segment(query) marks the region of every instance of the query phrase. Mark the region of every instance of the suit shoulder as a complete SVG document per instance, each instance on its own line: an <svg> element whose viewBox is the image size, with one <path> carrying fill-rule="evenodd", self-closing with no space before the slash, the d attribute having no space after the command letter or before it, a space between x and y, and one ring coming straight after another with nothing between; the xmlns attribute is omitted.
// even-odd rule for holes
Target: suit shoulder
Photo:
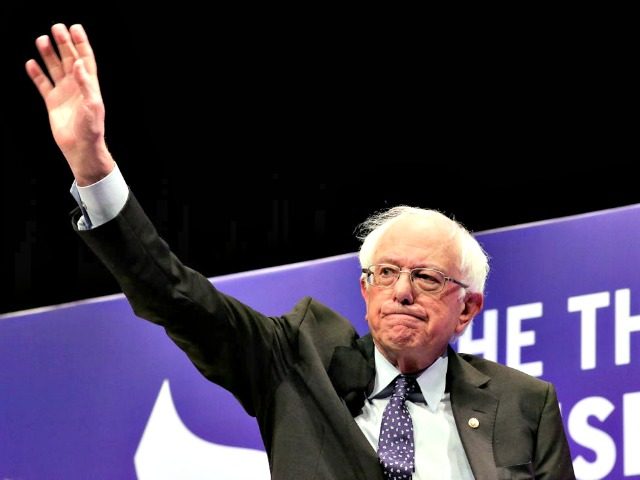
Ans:
<svg viewBox="0 0 640 480"><path fill-rule="evenodd" d="M296 328L308 330L317 334L321 332L325 335L342 337L346 336L352 339L357 336L354 328L351 322L346 318L328 306L319 301L308 296L306 296L295 305L292 310L283 316L287 322L295 326Z"/></svg>
<svg viewBox="0 0 640 480"><path fill-rule="evenodd" d="M293 319L297 319L301 322L306 320L312 317L316 320L327 322L332 322L351 325L351 322L333 309L321 302L309 296L305 296L294 306L292 310L283 316Z"/></svg>
<svg viewBox="0 0 640 480"><path fill-rule="evenodd" d="M358 337L356 330L347 319L326 305L309 297L305 297L296 304L292 311L282 317L295 334L298 352L306 352L307 356L311 351L318 355L326 370L329 365L336 347L350 347Z"/></svg>

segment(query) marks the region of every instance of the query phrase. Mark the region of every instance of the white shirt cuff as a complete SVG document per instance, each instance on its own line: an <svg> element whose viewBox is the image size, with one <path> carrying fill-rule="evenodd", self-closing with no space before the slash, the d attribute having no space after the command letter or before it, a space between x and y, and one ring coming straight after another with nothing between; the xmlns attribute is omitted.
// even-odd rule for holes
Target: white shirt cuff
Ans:
<svg viewBox="0 0 640 480"><path fill-rule="evenodd" d="M71 193L78 203L83 214L78 221L78 228L81 230L86 230L97 227L116 217L124 206L128 197L129 189L120 170L116 164L113 170L107 176L95 183L85 187L81 187L74 181L71 189Z"/></svg>

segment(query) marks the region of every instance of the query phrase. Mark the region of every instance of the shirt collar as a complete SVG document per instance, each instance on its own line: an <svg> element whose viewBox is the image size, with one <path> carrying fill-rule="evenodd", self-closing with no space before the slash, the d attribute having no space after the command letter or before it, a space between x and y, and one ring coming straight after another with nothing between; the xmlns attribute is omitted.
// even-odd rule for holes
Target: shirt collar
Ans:
<svg viewBox="0 0 640 480"><path fill-rule="evenodd" d="M447 351L419 375L416 379L429 409L434 412L437 410L439 404L445 393L446 379L446 374L448 366L448 362ZM373 398L392 382L401 372L385 358L375 345L374 353L374 357L376 372L373 390L368 398Z"/></svg>

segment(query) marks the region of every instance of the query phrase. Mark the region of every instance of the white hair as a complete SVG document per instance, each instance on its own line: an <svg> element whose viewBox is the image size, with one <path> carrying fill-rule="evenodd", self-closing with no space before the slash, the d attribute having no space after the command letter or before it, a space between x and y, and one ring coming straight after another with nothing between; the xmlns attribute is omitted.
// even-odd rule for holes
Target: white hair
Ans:
<svg viewBox="0 0 640 480"><path fill-rule="evenodd" d="M412 215L431 221L435 221L450 226L450 240L456 243L459 253L460 263L459 267L462 276L461 281L469 286L468 291L475 293L483 293L486 280L489 270L488 256L478 242L465 227L456 221L435 210L425 209L401 205L385 210L374 213L356 228L356 236L362 243L359 252L359 260L362 268L367 268L373 263L373 259L379 240L392 224L400 219Z"/></svg>

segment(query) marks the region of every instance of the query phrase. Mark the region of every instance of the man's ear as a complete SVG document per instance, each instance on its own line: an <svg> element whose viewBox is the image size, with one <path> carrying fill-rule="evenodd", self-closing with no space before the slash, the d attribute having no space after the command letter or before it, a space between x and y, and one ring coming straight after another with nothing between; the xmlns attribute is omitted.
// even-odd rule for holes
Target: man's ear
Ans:
<svg viewBox="0 0 640 480"><path fill-rule="evenodd" d="M368 285L365 278L362 276L361 275L360 281L360 285L361 293L365 301L367 300L367 287Z"/></svg>
<svg viewBox="0 0 640 480"><path fill-rule="evenodd" d="M483 306L484 298L483 293L468 293L464 299L462 309L459 316L459 322L456 328L456 335L462 334L472 320L481 310Z"/></svg>

